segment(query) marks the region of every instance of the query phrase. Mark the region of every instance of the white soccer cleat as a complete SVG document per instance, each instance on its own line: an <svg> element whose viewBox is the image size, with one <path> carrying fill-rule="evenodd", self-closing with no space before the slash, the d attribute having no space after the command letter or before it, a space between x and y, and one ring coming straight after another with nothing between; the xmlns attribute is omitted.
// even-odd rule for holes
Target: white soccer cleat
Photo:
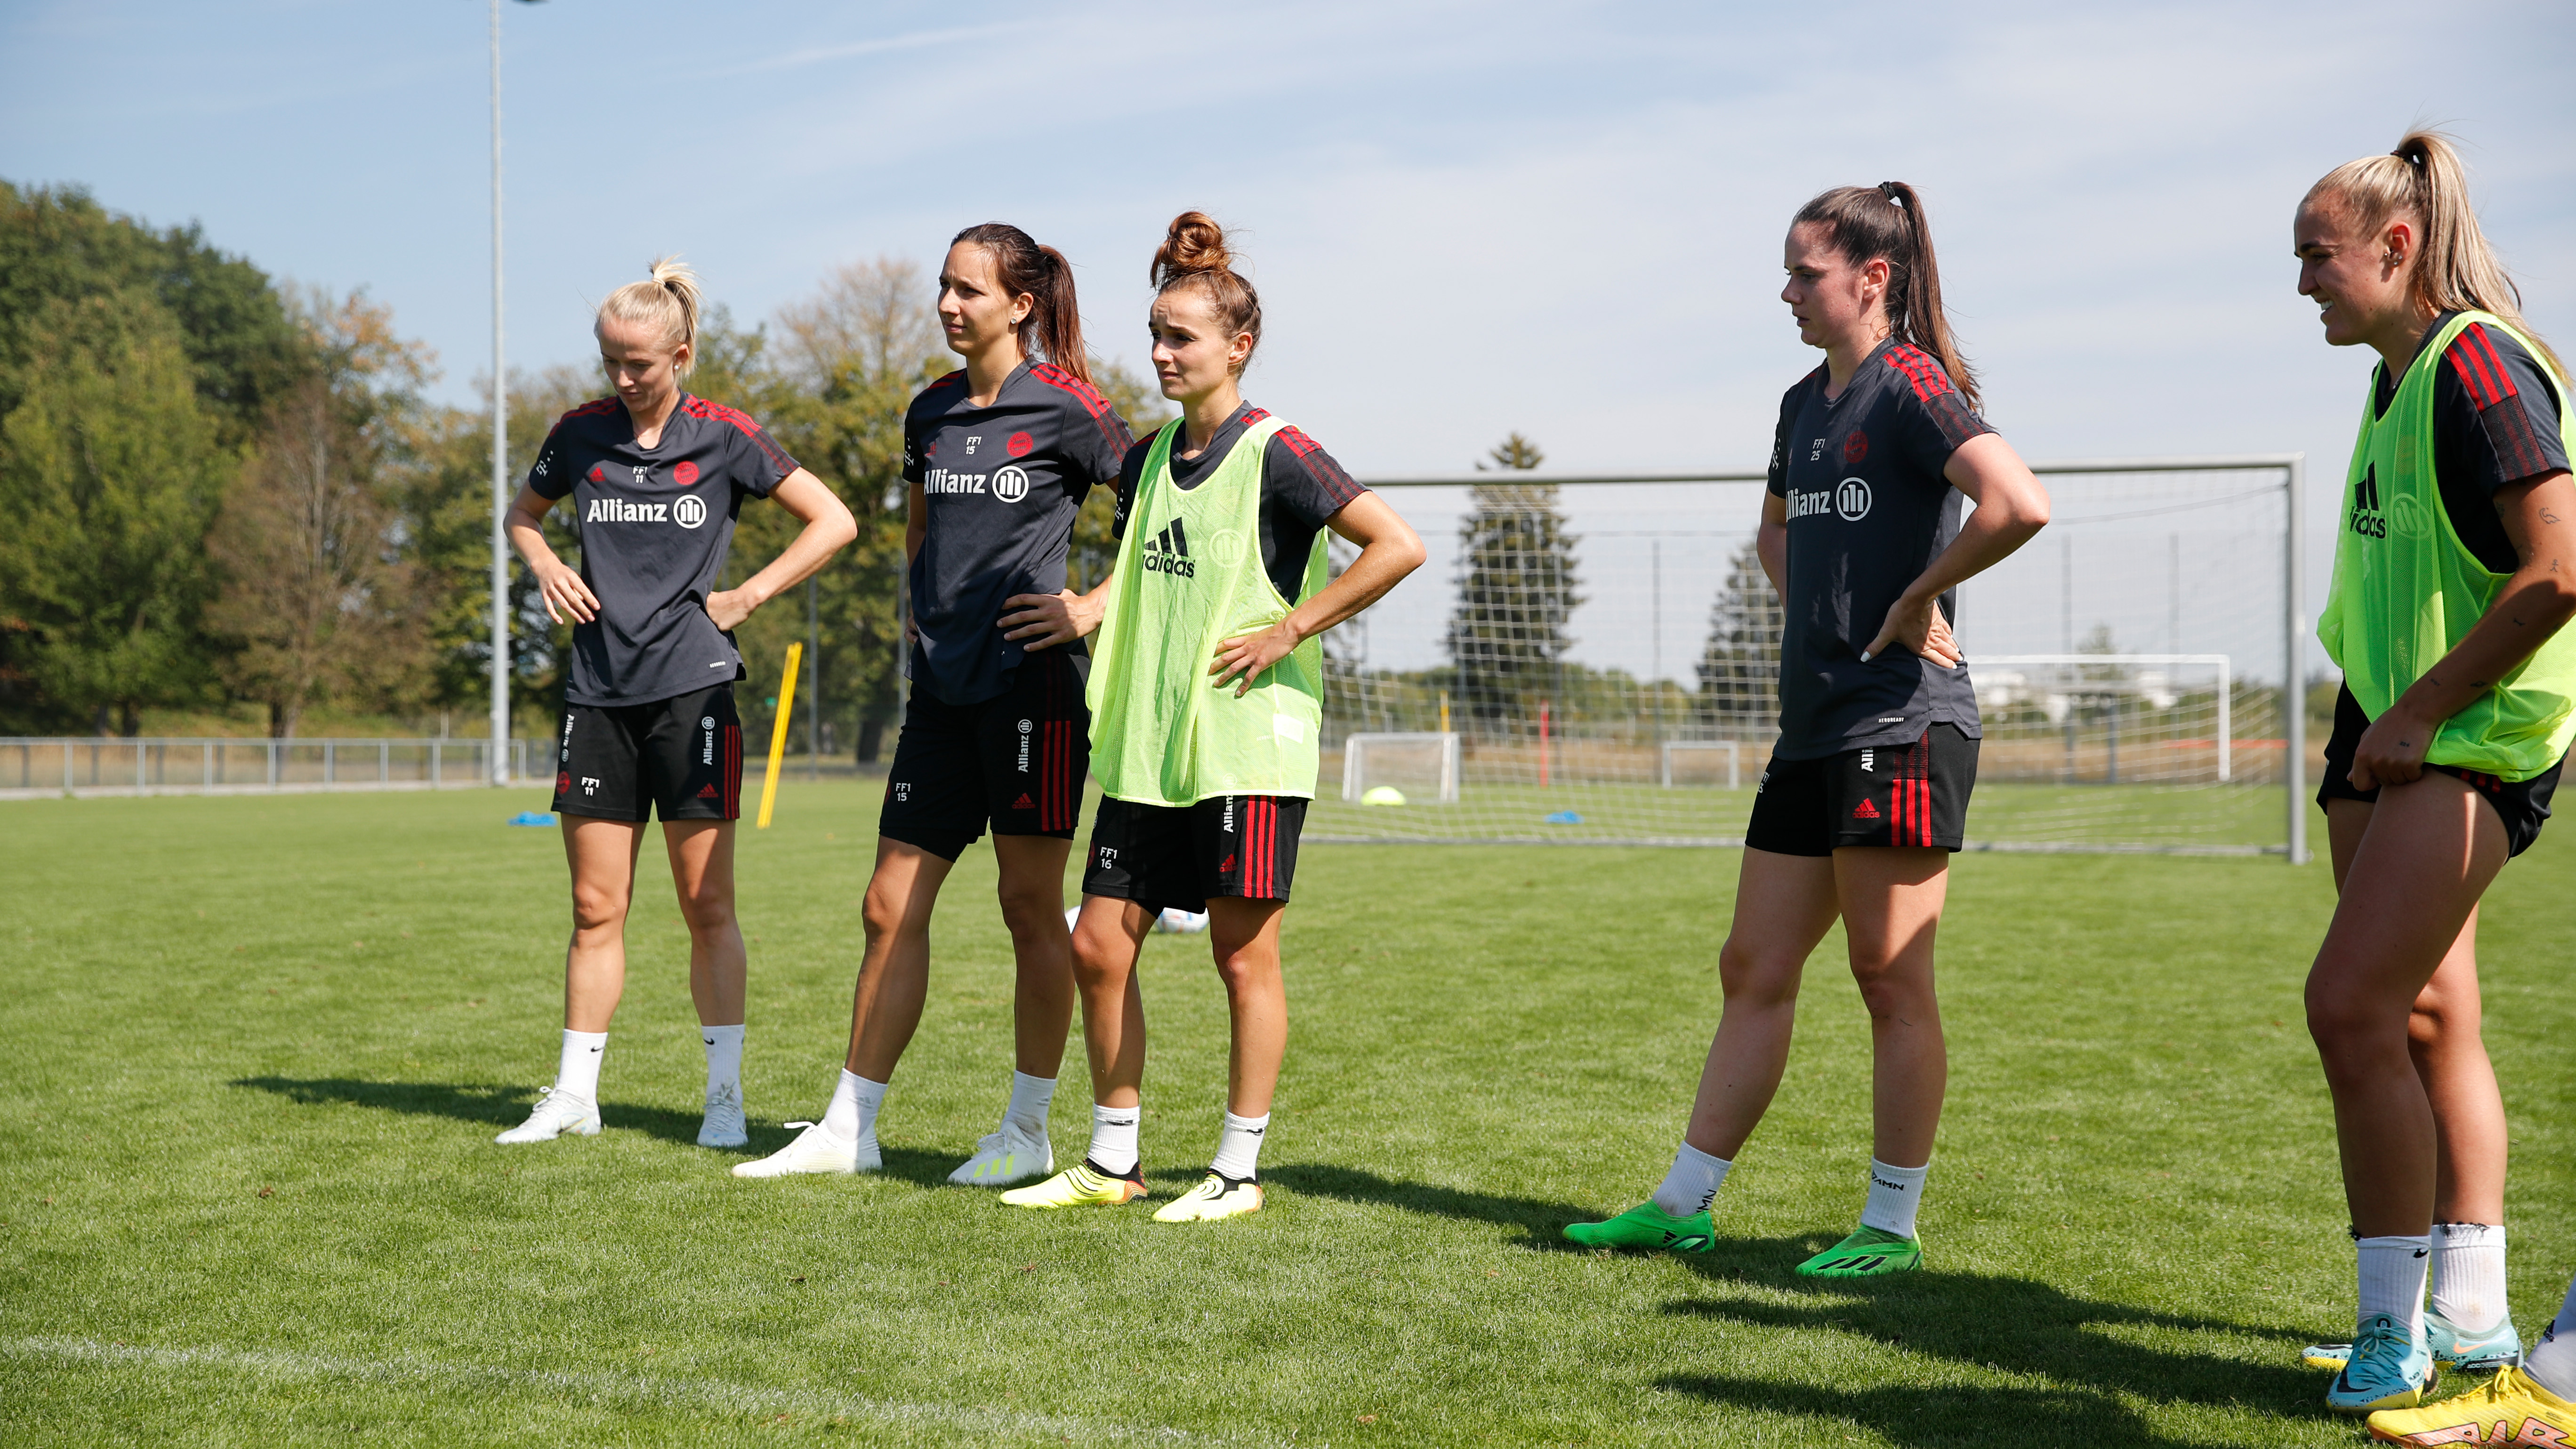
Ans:
<svg viewBox="0 0 2576 1449"><path fill-rule="evenodd" d="M582 1136L595 1136L601 1131L601 1121L595 1104L550 1086L540 1089L539 1098L525 1123L496 1135L494 1142L502 1144L519 1144L549 1141L567 1133Z"/></svg>
<svg viewBox="0 0 2576 1449"><path fill-rule="evenodd" d="M764 1178L808 1174L847 1174L878 1171L882 1165L880 1151L872 1144L862 1151L856 1143L840 1139L818 1122L788 1122L784 1126L805 1129L786 1146L767 1157L734 1165L730 1171L740 1178Z"/></svg>
<svg viewBox="0 0 2576 1449"><path fill-rule="evenodd" d="M1014 1124L1006 1122L1001 1129L980 1139L977 1152L948 1176L951 1184L998 1188L1049 1176L1055 1171L1051 1144L1043 1133L1033 1136L1025 1134Z"/></svg>
<svg viewBox="0 0 2576 1449"><path fill-rule="evenodd" d="M738 1084L729 1082L710 1087L706 1097L703 1122L696 1142L700 1147L721 1149L746 1147L748 1143L745 1113Z"/></svg>

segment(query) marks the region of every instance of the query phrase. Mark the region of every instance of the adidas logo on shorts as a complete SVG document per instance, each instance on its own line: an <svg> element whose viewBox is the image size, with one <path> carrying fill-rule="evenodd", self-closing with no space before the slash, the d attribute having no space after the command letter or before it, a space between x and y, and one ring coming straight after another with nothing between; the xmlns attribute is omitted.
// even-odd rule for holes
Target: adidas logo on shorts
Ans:
<svg viewBox="0 0 2576 1449"><path fill-rule="evenodd" d="M1025 810L1036 808L1030 794L1022 793L1015 801L1012 808Z"/></svg>
<svg viewBox="0 0 2576 1449"><path fill-rule="evenodd" d="M1871 801L1863 799L1852 813L1852 818L1863 820L1874 820L1880 818L1880 812Z"/></svg>

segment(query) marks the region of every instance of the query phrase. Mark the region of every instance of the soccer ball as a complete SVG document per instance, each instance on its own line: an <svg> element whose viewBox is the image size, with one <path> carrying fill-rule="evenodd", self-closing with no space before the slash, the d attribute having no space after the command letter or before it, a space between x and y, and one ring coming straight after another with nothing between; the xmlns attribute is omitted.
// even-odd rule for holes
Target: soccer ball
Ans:
<svg viewBox="0 0 2576 1449"><path fill-rule="evenodd" d="M1361 803L1365 806L1402 806L1408 803L1403 793L1394 787L1382 785L1368 790L1361 796Z"/></svg>

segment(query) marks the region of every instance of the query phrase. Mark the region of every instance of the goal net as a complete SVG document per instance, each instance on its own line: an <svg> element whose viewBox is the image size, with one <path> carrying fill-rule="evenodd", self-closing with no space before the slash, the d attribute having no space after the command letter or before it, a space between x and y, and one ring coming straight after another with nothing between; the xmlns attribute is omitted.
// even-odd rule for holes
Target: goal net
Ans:
<svg viewBox="0 0 2576 1449"><path fill-rule="evenodd" d="M1553 479L1536 472L1374 483L1431 549L1427 566L1366 614L1328 635L1324 779L1306 833L1323 840L1738 845L1776 733L1781 609L1752 549L1764 488L1756 474ZM1985 738L1968 827L1970 849L2253 853L2294 849L2296 781L2315 779L2317 738L2303 743L2288 551L2298 460L2123 460L2039 466L2052 495L2052 523L2034 542L1960 590L1956 626L1979 700Z"/></svg>

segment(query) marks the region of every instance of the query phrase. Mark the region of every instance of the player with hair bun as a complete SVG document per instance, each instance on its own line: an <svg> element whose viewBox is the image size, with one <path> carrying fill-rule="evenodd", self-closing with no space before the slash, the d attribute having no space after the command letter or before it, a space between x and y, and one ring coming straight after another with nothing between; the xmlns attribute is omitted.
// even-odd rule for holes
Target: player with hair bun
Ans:
<svg viewBox="0 0 2576 1449"><path fill-rule="evenodd" d="M2048 519L2046 491L1979 413L1976 380L1951 339L1929 227L1913 187L1894 182L1825 191L1794 215L1785 246L1786 301L1805 341L1827 357L1783 398L1758 537L1759 560L1786 607L1780 670L1781 729L1748 825L1732 926L1719 957L1724 1006L1681 1147L1652 1199L1605 1222L1569 1224L1564 1236L1583 1245L1708 1253L1716 1241L1709 1205L1769 1105L1785 1070L1804 962L1839 916L1873 1034L1873 1146L1858 1230L1797 1268L1807 1276L1862 1277L1912 1270L1923 1260L1916 1219L1946 1088L1947 1061L1934 982L1934 940L1946 896L1948 854L1961 848L1982 729L1965 661L1953 636L1956 588L2023 545Z"/></svg>
<svg viewBox="0 0 2576 1449"><path fill-rule="evenodd" d="M2391 153L2344 163L2312 185L2293 218L2299 292L2315 300L2328 344L2369 347L2379 355L2352 459L2320 642L2345 675L2318 800L2326 815L2339 902L2306 984L2307 1017L2331 1094L2358 1267L2357 1332L2326 1395L2329 1408L2372 1416L2373 1436L2402 1443L2576 1443L2576 1294L2523 1369L2505 1295L2502 1211L2507 1145L2502 1099L2480 1037L2474 934L2481 895L2506 862L2537 839L2576 727L2576 547L2575 424L2562 365L2519 316L2517 291L2480 231L2457 152L2441 134L2411 131ZM2440 1359L2461 1367L2504 1366L2485 1391L2418 1409Z"/></svg>
<svg viewBox="0 0 2576 1449"><path fill-rule="evenodd" d="M553 809L561 815L576 920L565 965L565 1021L558 1075L524 1122L495 1139L513 1145L600 1131L597 1086L609 1024L625 983L624 925L646 824L658 812L675 886L691 938L690 982L708 1065L701 1146L740 1147L747 1141L740 1080L748 962L734 907L733 852L743 758L732 684L745 674L732 631L766 601L813 574L858 532L847 507L744 414L686 393L701 307L697 278L674 258L602 301L594 329L613 395L570 410L553 427L505 522L554 622L573 621ZM716 588L743 499L767 497L805 524L777 559L732 590ZM569 495L582 565L568 567L544 540L541 518Z"/></svg>
<svg viewBox="0 0 2576 1449"><path fill-rule="evenodd" d="M928 987L930 922L940 889L960 855L990 828L999 869L998 900L1016 955L1015 1070L1002 1118L950 1181L998 1188L1055 1170L1047 1120L1075 1004L1063 888L1089 758L1083 637L1098 626L1099 601L1067 592L1067 562L1076 515L1094 486L1113 483L1131 440L1127 426L1091 382L1070 263L1014 225L987 222L956 234L941 269L938 311L947 343L967 364L932 383L911 402L903 425L912 639L910 695L882 806L876 862L863 903L865 939L844 1066L823 1118L771 1157L735 1166L740 1177L879 1170L877 1120L893 1071L920 1022Z"/></svg>
<svg viewBox="0 0 2576 1449"><path fill-rule="evenodd" d="M1227 1104L1206 1178L1154 1214L1167 1223L1234 1218L1262 1207L1257 1165L1286 1044L1286 1004L1278 944L1303 816L1317 776L1322 713L1321 633L1366 608L1420 564L1425 553L1413 530L1299 430L1241 399L1239 380L1262 336L1261 305L1215 222L1194 210L1174 219L1152 262L1151 354L1162 391L1184 414L1127 453L1119 484L1117 566L1099 588L1099 658L1090 682L1093 770L1103 788L1073 947L1094 1091L1094 1127L1085 1160L1044 1182L1002 1194L1003 1203L1041 1209L1126 1203L1146 1195L1138 1139L1146 1034L1136 968L1145 937L1165 907L1202 911L1233 1021ZM1326 530L1360 546L1345 572L1327 582Z"/></svg>

